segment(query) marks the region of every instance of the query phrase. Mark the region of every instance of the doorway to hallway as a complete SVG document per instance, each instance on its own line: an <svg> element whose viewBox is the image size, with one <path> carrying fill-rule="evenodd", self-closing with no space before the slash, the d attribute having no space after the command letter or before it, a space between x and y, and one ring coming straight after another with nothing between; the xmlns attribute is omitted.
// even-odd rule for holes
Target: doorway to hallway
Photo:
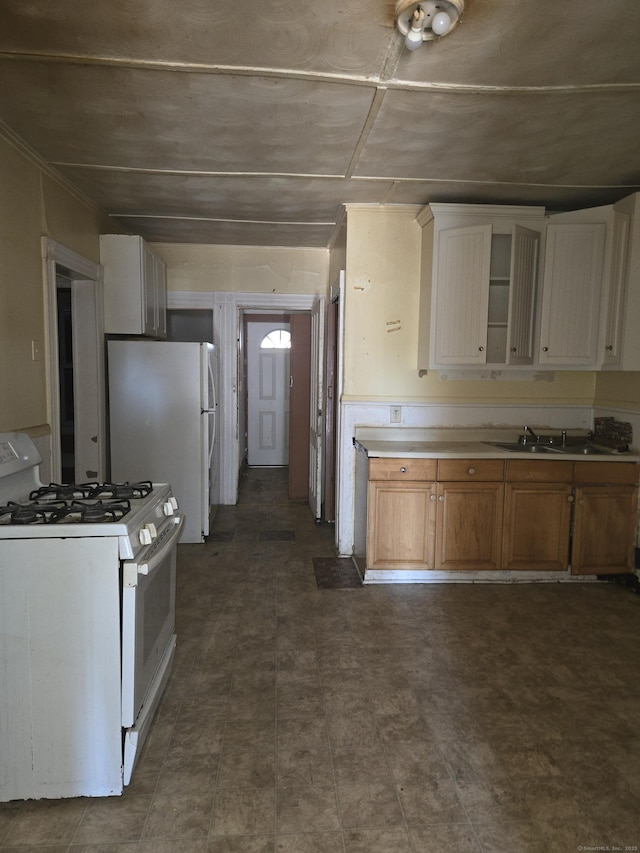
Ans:
<svg viewBox="0 0 640 853"><path fill-rule="evenodd" d="M244 458L249 466L287 466L289 499L307 499L309 479L310 385L311 378L310 343L311 320L308 312L260 314L243 312L241 349L244 353L242 374L244 382L244 413L240 413L239 421L244 424Z"/></svg>
<svg viewBox="0 0 640 853"><path fill-rule="evenodd" d="M247 462L249 466L284 466L289 464L289 430L290 362L291 338L289 323L276 317L271 321L254 322L248 319L246 340L247 344Z"/></svg>

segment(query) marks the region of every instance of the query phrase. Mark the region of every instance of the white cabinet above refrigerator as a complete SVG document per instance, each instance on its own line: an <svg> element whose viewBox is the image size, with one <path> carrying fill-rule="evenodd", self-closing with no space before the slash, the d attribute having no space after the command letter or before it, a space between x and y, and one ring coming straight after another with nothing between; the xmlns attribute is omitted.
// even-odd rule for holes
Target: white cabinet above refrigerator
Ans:
<svg viewBox="0 0 640 853"><path fill-rule="evenodd" d="M100 236L100 257L104 270L104 315L105 332L109 334L142 335L154 338L166 338L166 273L164 261L140 236L110 235Z"/></svg>

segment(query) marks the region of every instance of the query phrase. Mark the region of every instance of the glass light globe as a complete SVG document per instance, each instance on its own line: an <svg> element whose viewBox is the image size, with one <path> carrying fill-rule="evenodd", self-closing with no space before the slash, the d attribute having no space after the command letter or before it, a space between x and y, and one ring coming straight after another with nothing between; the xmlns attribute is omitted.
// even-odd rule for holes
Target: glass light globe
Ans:
<svg viewBox="0 0 640 853"><path fill-rule="evenodd" d="M451 17L445 12L442 11L434 16L431 26L433 32L439 36L446 34L451 26Z"/></svg>
<svg viewBox="0 0 640 853"><path fill-rule="evenodd" d="M423 33L422 29L416 29L412 27L407 34L405 40L405 46L410 50L415 50L420 47L423 43Z"/></svg>

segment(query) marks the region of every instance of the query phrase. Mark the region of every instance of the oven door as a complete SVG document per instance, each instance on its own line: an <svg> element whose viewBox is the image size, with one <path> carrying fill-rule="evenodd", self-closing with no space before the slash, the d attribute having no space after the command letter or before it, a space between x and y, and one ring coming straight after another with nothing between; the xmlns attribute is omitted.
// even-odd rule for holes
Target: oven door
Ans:
<svg viewBox="0 0 640 853"><path fill-rule="evenodd" d="M151 704L159 698L148 695L154 685L164 686L168 675L159 671L163 667L171 667L172 654L166 653L175 643L176 548L184 522L184 516L175 515L159 533L158 538L131 561L123 562L122 629L122 724L124 728L133 726L144 704Z"/></svg>

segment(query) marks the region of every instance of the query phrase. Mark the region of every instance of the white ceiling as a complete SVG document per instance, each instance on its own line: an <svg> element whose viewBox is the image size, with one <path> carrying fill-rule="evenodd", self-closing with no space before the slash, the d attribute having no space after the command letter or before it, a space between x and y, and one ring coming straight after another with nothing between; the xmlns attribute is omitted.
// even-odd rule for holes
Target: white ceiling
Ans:
<svg viewBox="0 0 640 853"><path fill-rule="evenodd" d="M640 189L640 1L631 0L467 0L461 24L448 36L410 53L392 24L394 4L379 0L171 0L0 0L0 118L8 134L16 136L123 226L151 241L330 247L346 202L423 204L432 201L541 204L558 210L608 203Z"/></svg>

